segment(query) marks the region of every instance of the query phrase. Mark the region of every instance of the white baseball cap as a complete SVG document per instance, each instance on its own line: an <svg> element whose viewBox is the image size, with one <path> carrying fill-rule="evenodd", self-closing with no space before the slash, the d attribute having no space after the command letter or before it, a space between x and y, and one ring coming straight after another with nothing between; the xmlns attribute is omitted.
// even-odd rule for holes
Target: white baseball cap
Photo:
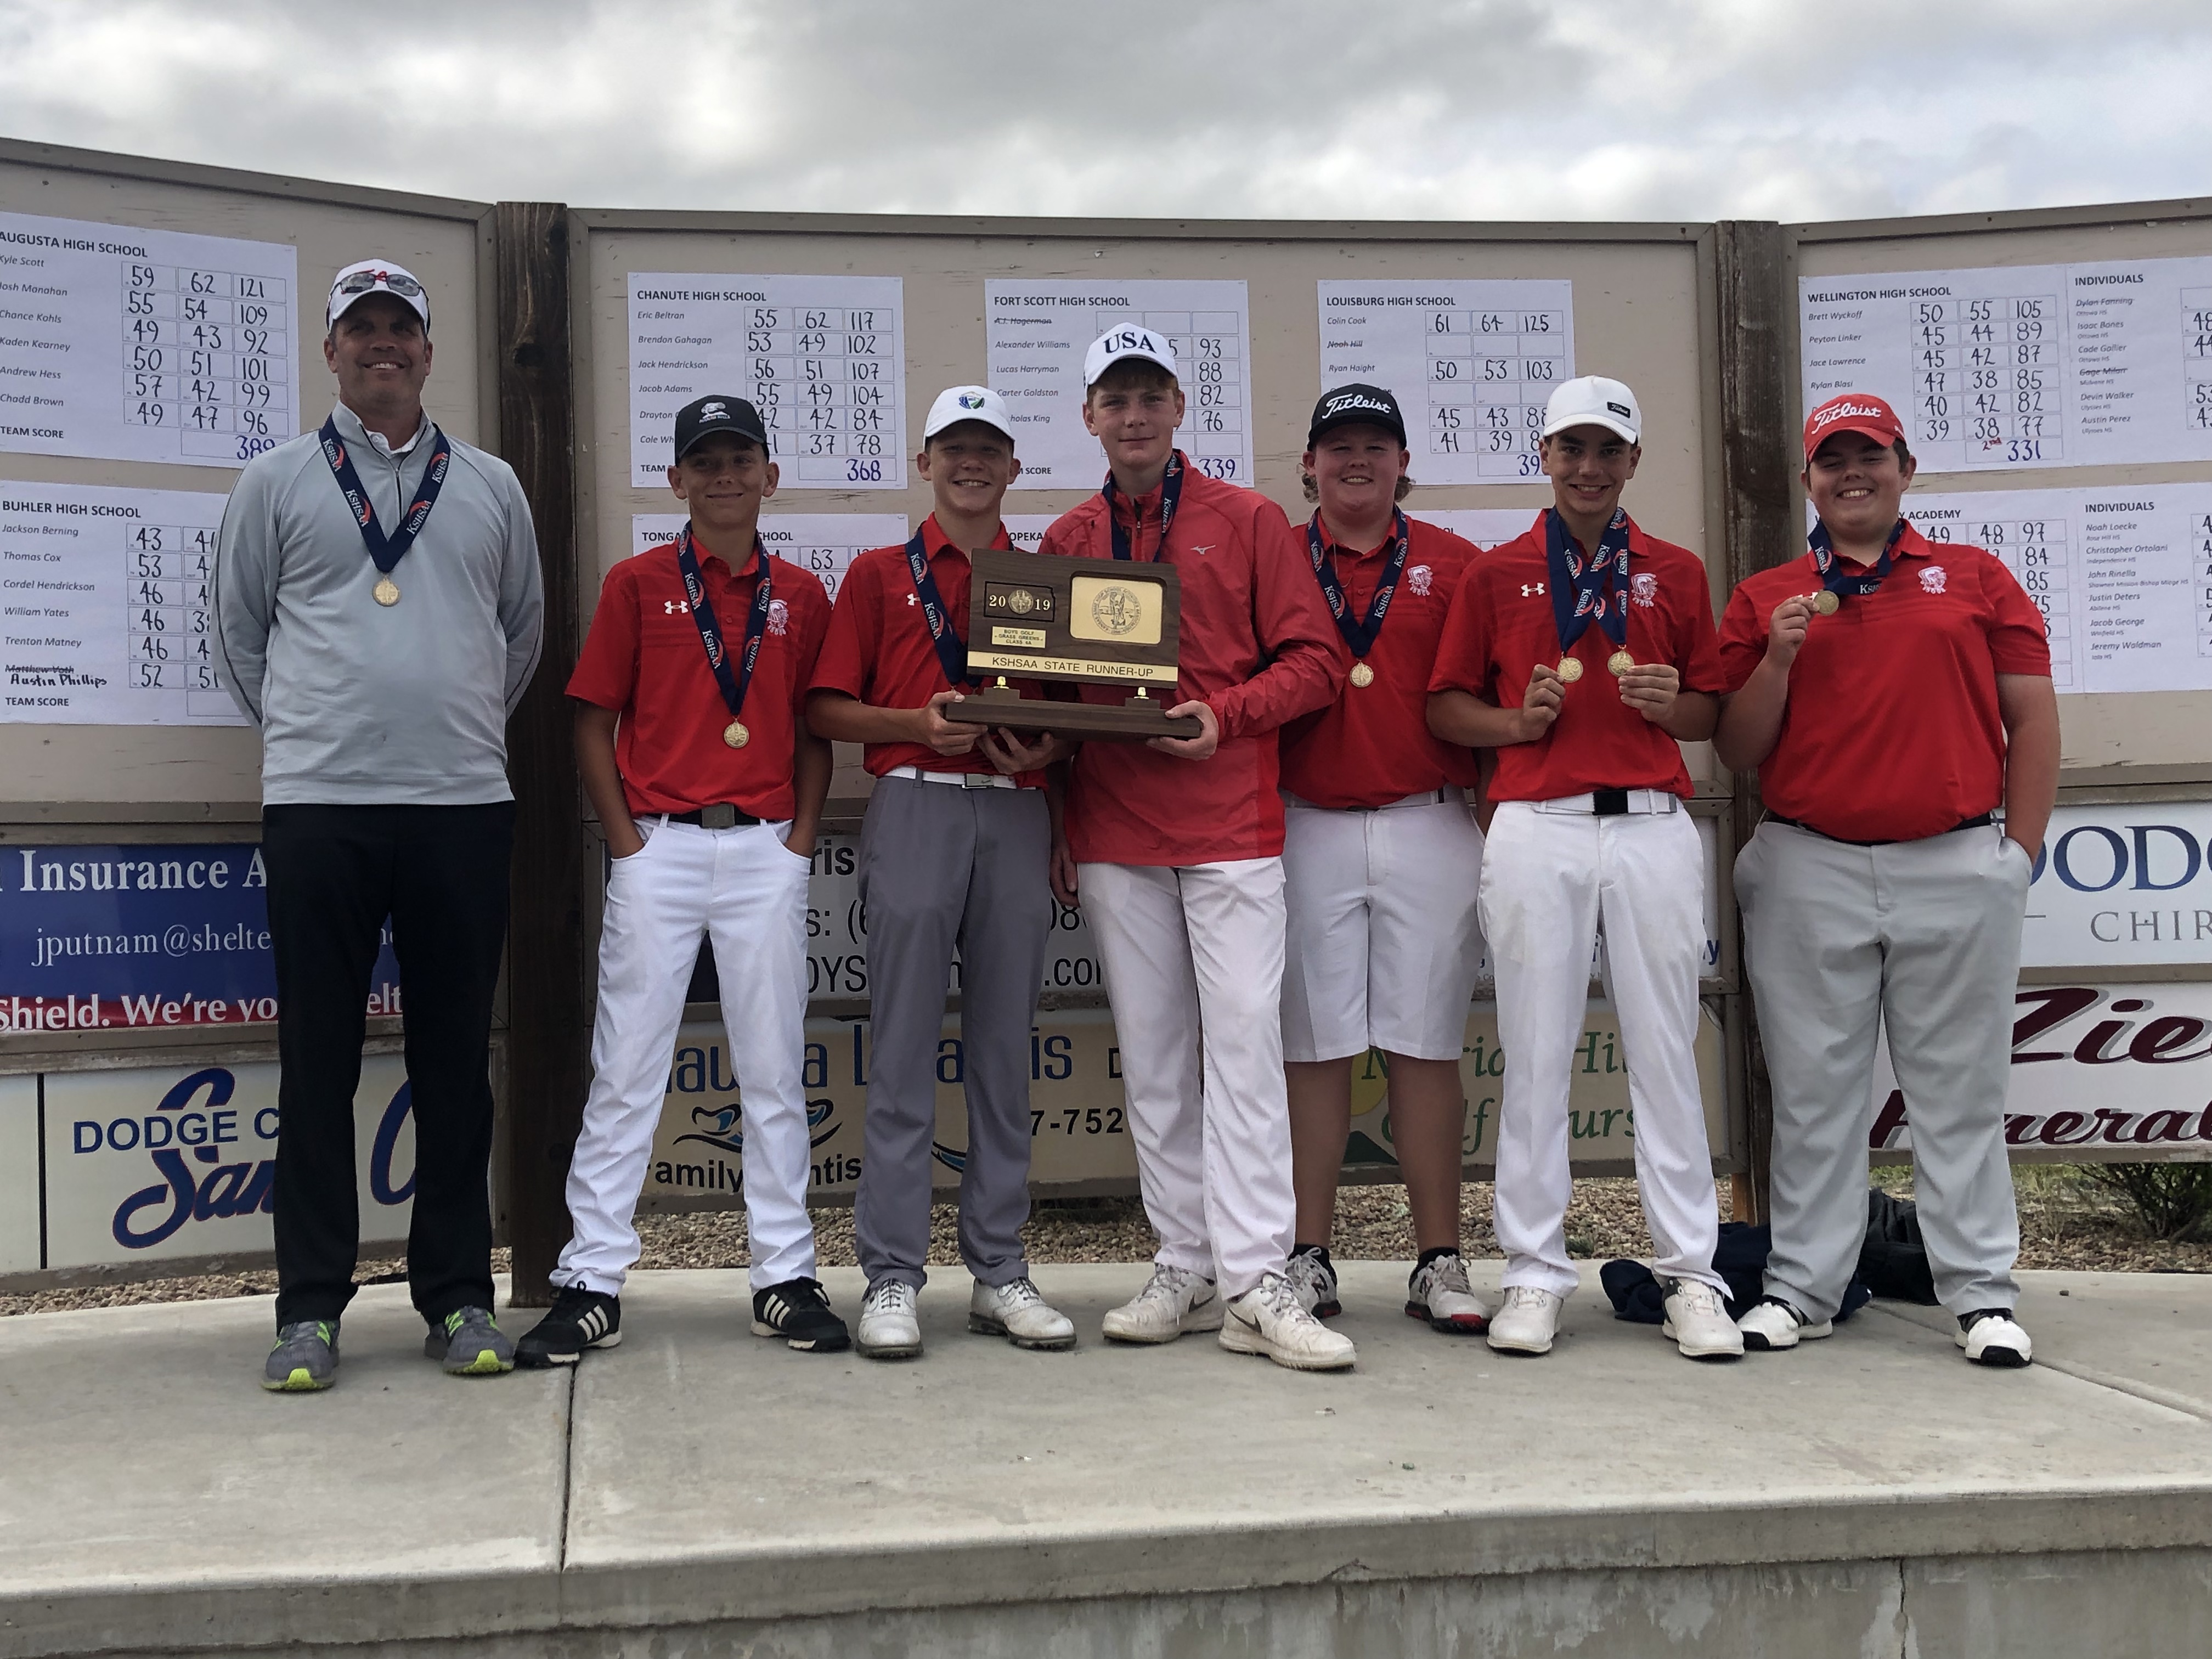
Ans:
<svg viewBox="0 0 2212 1659"><path fill-rule="evenodd" d="M1174 351L1164 337L1142 326L1131 324L1115 326L1092 343L1085 356L1084 379L1086 390L1096 383L1113 363L1128 357L1142 357L1161 365L1171 376L1178 373Z"/></svg>
<svg viewBox="0 0 2212 1659"><path fill-rule="evenodd" d="M940 392L931 406L923 429L924 443L952 426L968 421L980 422L998 430L1012 441L1017 438L1002 396L985 386L971 385L950 387Z"/></svg>
<svg viewBox="0 0 2212 1659"><path fill-rule="evenodd" d="M1563 383L1553 391L1547 403L1541 435L1547 438L1575 426L1591 424L1605 427L1632 444L1640 443L1641 416L1637 399L1629 387L1620 381L1599 376L1583 376Z"/></svg>
<svg viewBox="0 0 2212 1659"><path fill-rule="evenodd" d="M419 279L403 267L386 260L372 258L343 267L334 278L326 305L326 329L355 304L372 293L387 293L402 301L417 313L427 331L430 320L426 289Z"/></svg>

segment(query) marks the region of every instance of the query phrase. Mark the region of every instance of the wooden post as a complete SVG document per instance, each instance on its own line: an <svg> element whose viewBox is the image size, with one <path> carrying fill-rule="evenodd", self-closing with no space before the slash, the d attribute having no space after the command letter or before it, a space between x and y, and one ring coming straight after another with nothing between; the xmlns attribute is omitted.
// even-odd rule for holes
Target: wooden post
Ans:
<svg viewBox="0 0 2212 1659"><path fill-rule="evenodd" d="M1786 246L1781 225L1765 222L1719 222L1716 240L1725 544L1730 589L1749 574L1793 558L1803 548L1803 534L1792 522L1796 445L1789 375L1796 356L1786 348L1795 318L1794 295L1787 291ZM1735 1185L1735 1219L1759 1223L1767 1218L1772 1126L1771 1092L1759 1036L1756 1009L1747 977L1743 983L1751 1170ZM1761 806L1756 773L1735 776L1733 811L1735 845L1745 845L1760 820ZM1739 920L1738 961L1743 961Z"/></svg>
<svg viewBox="0 0 2212 1659"><path fill-rule="evenodd" d="M577 658L580 611L570 346L568 210L562 204L499 203L494 222L500 451L517 474L532 511L544 580L545 627L542 663L508 728L510 775L518 805L508 941L509 1023L507 1109L499 1156L501 1231L512 1249L513 1304L543 1307L551 1299L548 1275L570 1232L562 1190L587 1089L592 981L584 951L583 902L589 865L565 686Z"/></svg>

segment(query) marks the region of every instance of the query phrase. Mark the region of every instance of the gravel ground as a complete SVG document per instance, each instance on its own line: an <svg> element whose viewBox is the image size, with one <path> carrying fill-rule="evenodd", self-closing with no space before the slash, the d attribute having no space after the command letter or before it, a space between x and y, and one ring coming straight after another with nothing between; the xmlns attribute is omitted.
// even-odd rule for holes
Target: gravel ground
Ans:
<svg viewBox="0 0 2212 1659"><path fill-rule="evenodd" d="M2149 1239L2122 1200L2069 1166L2021 1166L2015 1172L2023 1239L2021 1267L2102 1271L2212 1273L2212 1239L2182 1243ZM1147 1260L1154 1243L1137 1200L1052 1200L1038 1205L1025 1232L1031 1260L1038 1264ZM273 1271L261 1270L128 1283L84 1285L29 1295L0 1295L0 1315L269 1294L276 1288ZM1578 1181L1565 1227L1571 1255L1600 1260L1647 1255L1650 1249L1632 1180L1607 1178ZM648 1217L641 1223L644 1268L729 1267L748 1265L745 1229L741 1212ZM1352 1260L1406 1260L1415 1255L1402 1186L1346 1187L1340 1194L1333 1255ZM1471 1257L1496 1257L1489 1183L1470 1182L1465 1187L1463 1247ZM850 1210L816 1211L818 1255L825 1266L853 1265L854 1258ZM954 1210L942 1203L933 1210L930 1263L957 1264ZM364 1283L403 1280L404 1261L363 1261L357 1277ZM1876 1170L1879 1184L1902 1197L1911 1195L1910 1168ZM1730 1215L1729 1188L1717 1183L1721 1217ZM507 1252L495 1252L495 1271L507 1268Z"/></svg>

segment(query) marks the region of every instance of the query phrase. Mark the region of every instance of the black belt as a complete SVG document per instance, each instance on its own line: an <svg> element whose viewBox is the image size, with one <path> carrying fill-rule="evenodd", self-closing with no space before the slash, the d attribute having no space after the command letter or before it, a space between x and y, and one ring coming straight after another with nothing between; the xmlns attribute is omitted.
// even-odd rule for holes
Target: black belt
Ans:
<svg viewBox="0 0 2212 1659"><path fill-rule="evenodd" d="M1857 847L1875 847L1905 844L1907 840L1931 839L1935 837L1859 840L1831 835L1803 822L1770 811L1766 814L1768 821L1799 829L1838 843ZM1992 812L1985 812L1961 821L1948 830L1937 834L1949 834L1968 830L1989 827L1995 822Z"/></svg>
<svg viewBox="0 0 2212 1659"><path fill-rule="evenodd" d="M758 825L765 821L732 805L718 804L687 812L665 814L668 822L714 829Z"/></svg>
<svg viewBox="0 0 2212 1659"><path fill-rule="evenodd" d="M1616 816L1627 814L1627 792L1626 788L1598 788L1592 791L1592 811L1594 816Z"/></svg>

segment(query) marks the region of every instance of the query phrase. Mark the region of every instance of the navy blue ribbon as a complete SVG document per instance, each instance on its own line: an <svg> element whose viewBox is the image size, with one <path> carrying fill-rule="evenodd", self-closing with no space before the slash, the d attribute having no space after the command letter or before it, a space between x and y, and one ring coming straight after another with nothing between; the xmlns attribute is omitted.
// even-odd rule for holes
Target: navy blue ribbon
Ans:
<svg viewBox="0 0 2212 1659"><path fill-rule="evenodd" d="M1363 659L1374 646L1409 555L1410 526L1402 512L1393 508L1394 544L1364 618L1353 618L1345 590L1328 556L1328 544L1322 534L1321 514L1317 510L1309 525L1309 551L1316 575L1340 632L1355 659Z"/></svg>
<svg viewBox="0 0 2212 1659"><path fill-rule="evenodd" d="M1179 450L1171 453L1161 484L1161 529L1155 560L1164 551L1169 532L1178 505L1184 477L1184 460ZM1109 471L1102 492L1107 504L1113 556L1119 561L1133 558L1130 532L1123 528L1115 508L1119 492ZM1140 531L1143 515L1141 507L1133 502L1133 510Z"/></svg>
<svg viewBox="0 0 2212 1659"><path fill-rule="evenodd" d="M678 559L691 615L732 720L739 718L769 620L771 599L769 556L761 538L756 534L754 566L759 574L738 665L733 671L706 589L695 546L690 522L687 521L678 545Z"/></svg>
<svg viewBox="0 0 2212 1659"><path fill-rule="evenodd" d="M981 683L969 676L967 668L965 643L960 639L929 566L924 533L919 530L905 546L906 557L921 612L947 684L954 690L974 689Z"/></svg>
<svg viewBox="0 0 2212 1659"><path fill-rule="evenodd" d="M428 518L450 468L451 442L434 423L431 431L432 451L417 496L403 516L398 529L387 537L377 523L374 507L339 435L333 415L326 418L318 434L323 455L353 514L367 549L380 572L388 575L413 544Z"/></svg>
<svg viewBox="0 0 2212 1659"><path fill-rule="evenodd" d="M1547 510L1547 535L1551 595L1562 651L1571 651L1594 620L1617 649L1626 646L1630 523L1624 510L1617 508L1594 551L1584 556L1556 508Z"/></svg>
<svg viewBox="0 0 2212 1659"><path fill-rule="evenodd" d="M1824 523L1817 520L1808 537L1808 545L1822 580L1822 587L1842 597L1863 597L1874 593L1892 568L1893 555L1905 532L1906 523L1901 517L1892 530L1879 560L1870 570L1839 557L1833 550L1832 540Z"/></svg>

